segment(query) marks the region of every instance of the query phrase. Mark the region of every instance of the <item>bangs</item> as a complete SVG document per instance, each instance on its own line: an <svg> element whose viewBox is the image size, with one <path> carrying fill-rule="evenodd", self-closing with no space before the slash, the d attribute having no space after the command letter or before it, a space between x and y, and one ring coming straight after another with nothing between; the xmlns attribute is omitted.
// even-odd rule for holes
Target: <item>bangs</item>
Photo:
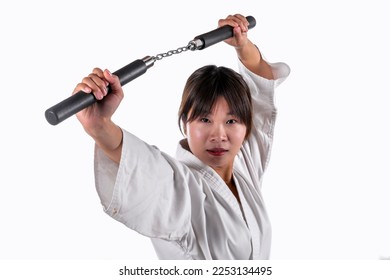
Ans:
<svg viewBox="0 0 390 280"><path fill-rule="evenodd" d="M211 113L218 98L223 97L226 101L232 114L245 124L247 129L251 130L252 124L252 106L250 93L247 85L242 76L231 69L224 67L218 67L213 65L209 65L201 68L194 72L189 78L184 89L182 101L179 112L179 126L181 121L184 123L191 122L201 117L206 116Z"/></svg>
<svg viewBox="0 0 390 280"><path fill-rule="evenodd" d="M208 83L200 88L194 96L196 96L191 104L189 104L191 108L190 108L187 121L190 122L196 120L197 118L209 115L213 111L216 101L221 97L225 99L229 107L231 114L238 118L242 121L248 118L246 110L242 106L244 103L241 97L241 94L229 85L229 82L220 80L215 81L215 84Z"/></svg>

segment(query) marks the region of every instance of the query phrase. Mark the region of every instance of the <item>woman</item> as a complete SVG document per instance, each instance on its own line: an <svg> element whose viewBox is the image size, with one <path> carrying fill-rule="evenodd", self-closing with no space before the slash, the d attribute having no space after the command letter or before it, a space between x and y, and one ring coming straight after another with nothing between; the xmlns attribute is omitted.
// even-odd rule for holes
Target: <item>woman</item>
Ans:
<svg viewBox="0 0 390 280"><path fill-rule="evenodd" d="M256 46L247 38L248 22L244 16L237 14L220 20L218 26L229 25L233 27L234 37L224 41L235 48L238 56L241 75L230 69L209 65L196 70L189 78L184 89L179 115L179 122L186 138L179 142L176 159L145 143L113 122L111 118L123 98L123 92L118 79L107 70L96 69L78 85L73 92L83 91L94 94L97 99L104 100L78 113L77 117L86 131L95 140L95 175L97 191L107 214L132 229L151 238L159 259L269 259L271 239L271 229L261 193L262 176L269 160L276 110L273 104L274 88L289 75L289 67L284 64L268 64L262 57ZM112 92L107 96L106 88L110 83Z"/></svg>

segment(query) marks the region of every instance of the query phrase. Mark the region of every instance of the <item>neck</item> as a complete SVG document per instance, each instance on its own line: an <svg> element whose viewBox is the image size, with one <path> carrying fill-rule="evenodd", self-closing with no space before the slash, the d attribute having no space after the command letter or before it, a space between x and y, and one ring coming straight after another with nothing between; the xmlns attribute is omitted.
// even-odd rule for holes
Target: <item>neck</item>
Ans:
<svg viewBox="0 0 390 280"><path fill-rule="evenodd" d="M229 167L221 169L217 168L213 168L219 175L224 181L225 183L236 198L239 203L240 203L240 199L238 193L233 177L233 170L232 166L229 166Z"/></svg>
<svg viewBox="0 0 390 280"><path fill-rule="evenodd" d="M233 176L233 168L229 166L230 167L221 168L215 167L217 168L213 168L223 180L223 181L227 184L231 183Z"/></svg>

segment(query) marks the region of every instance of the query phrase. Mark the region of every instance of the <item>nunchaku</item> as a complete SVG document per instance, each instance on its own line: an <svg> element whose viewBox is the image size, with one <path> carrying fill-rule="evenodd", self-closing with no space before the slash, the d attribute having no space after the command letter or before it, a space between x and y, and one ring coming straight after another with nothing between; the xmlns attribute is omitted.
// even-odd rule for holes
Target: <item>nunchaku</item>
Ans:
<svg viewBox="0 0 390 280"><path fill-rule="evenodd" d="M226 25L197 36L189 42L187 46L179 48L175 50L153 56L147 56L141 59L138 59L112 73L117 76L122 86L142 75L159 60L165 57L169 56L189 50L193 51L198 50L202 50L217 43L233 37L233 27ZM99 102L92 93L88 94L82 91L80 91L46 110L45 113L46 120L52 125L56 125L61 122L80 111L90 106L96 102ZM256 24L255 18L251 16L246 17L249 23L248 29L254 28ZM107 88L108 95L111 90L110 85Z"/></svg>

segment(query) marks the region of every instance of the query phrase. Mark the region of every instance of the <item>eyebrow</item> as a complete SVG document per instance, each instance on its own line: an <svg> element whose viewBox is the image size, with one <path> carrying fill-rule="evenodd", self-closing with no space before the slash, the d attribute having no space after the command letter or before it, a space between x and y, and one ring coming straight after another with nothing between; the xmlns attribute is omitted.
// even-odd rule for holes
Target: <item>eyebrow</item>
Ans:
<svg viewBox="0 0 390 280"><path fill-rule="evenodd" d="M212 113L211 109L209 112L206 112L206 111L199 113L202 115L208 115ZM226 115L231 115L235 116L236 115L233 111L229 111Z"/></svg>
<svg viewBox="0 0 390 280"><path fill-rule="evenodd" d="M228 112L226 115L226 116L239 118L238 115L237 115L232 112ZM211 112L203 114L201 114L199 115L200 119L202 117L209 117L211 114Z"/></svg>

